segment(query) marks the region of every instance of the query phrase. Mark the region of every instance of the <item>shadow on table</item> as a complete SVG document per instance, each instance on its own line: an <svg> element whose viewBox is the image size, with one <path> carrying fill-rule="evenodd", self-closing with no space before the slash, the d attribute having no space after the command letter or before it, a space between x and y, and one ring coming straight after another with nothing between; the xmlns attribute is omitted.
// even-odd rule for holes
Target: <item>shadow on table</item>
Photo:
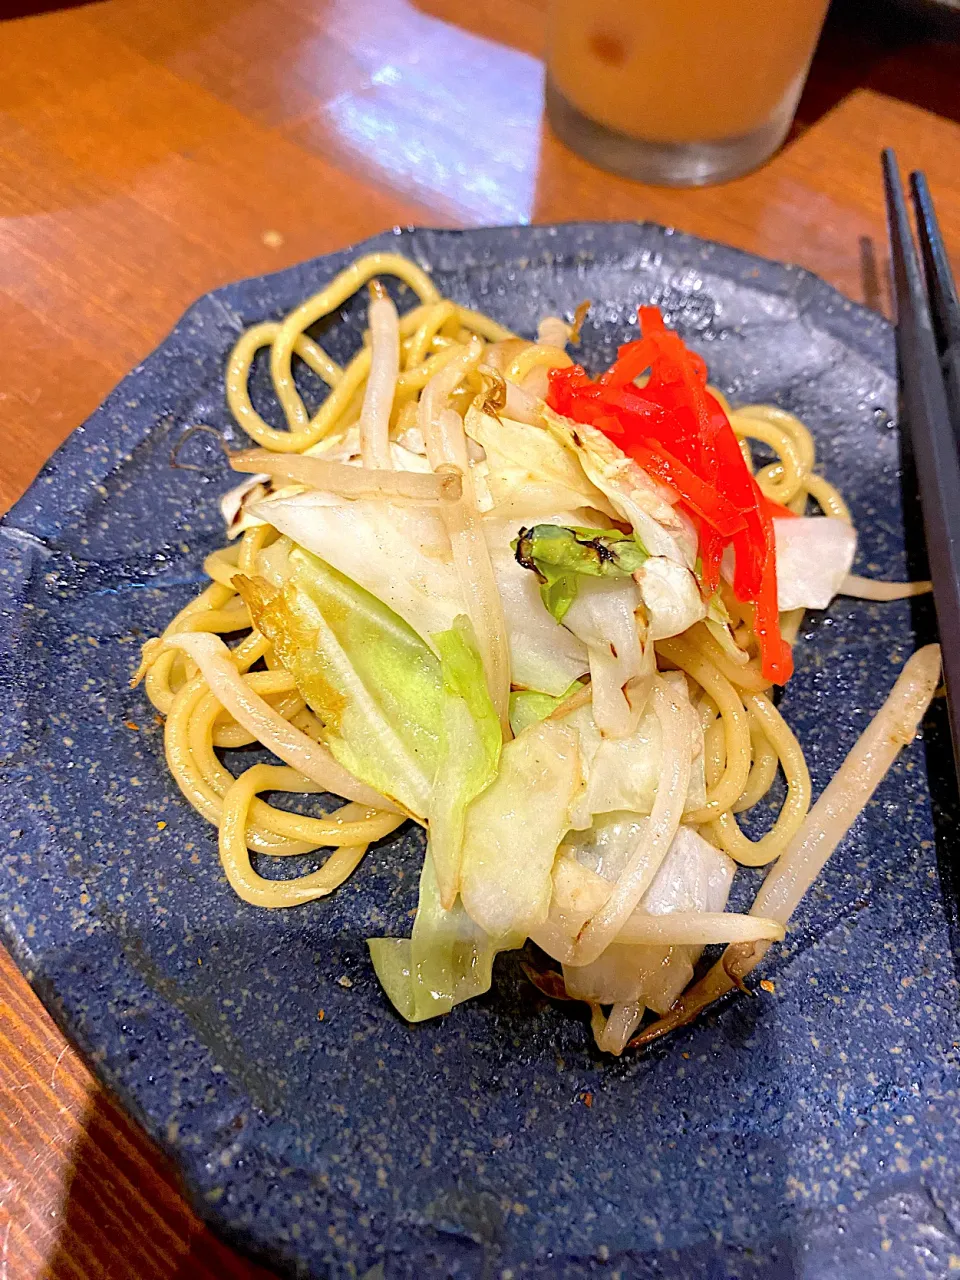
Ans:
<svg viewBox="0 0 960 1280"><path fill-rule="evenodd" d="M97 0L1 0L0 5L0 21L35 16L70 9L83 7L97 2Z"/></svg>
<svg viewBox="0 0 960 1280"><path fill-rule="evenodd" d="M797 112L795 132L811 126L855 89L867 88L960 123L960 13L917 2L912 4L891 0L866 6L858 0L834 0Z"/></svg>
<svg viewBox="0 0 960 1280"><path fill-rule="evenodd" d="M75 1280L78 1275L112 1280L277 1280L273 1273L240 1258L217 1239L197 1218L180 1194L175 1173L167 1160L142 1131L123 1115L104 1092L96 1092L83 1121L83 1135L73 1154L73 1169L61 1207L59 1236L43 1275L43 1280Z"/></svg>

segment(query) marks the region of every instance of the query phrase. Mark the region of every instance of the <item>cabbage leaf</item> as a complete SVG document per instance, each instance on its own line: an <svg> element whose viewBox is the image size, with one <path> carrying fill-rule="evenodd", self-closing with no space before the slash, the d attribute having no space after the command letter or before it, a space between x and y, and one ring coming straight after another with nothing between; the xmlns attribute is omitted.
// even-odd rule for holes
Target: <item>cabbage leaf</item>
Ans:
<svg viewBox="0 0 960 1280"><path fill-rule="evenodd" d="M561 695L553 696L527 690L518 690L510 694L509 715L510 723L514 736L518 736L529 726L547 718L568 698L583 688L581 681L574 681Z"/></svg>
<svg viewBox="0 0 960 1280"><path fill-rule="evenodd" d="M440 731L444 701L440 662L411 628L375 597L313 555L299 549L290 554L291 575L279 591L261 579L235 578L256 626L271 640L278 660L290 674L322 725L322 739L340 764L420 820L426 818L440 755Z"/></svg>
<svg viewBox="0 0 960 1280"><path fill-rule="evenodd" d="M447 1013L457 1004L489 990L492 978L492 963L497 951L522 945L523 938L510 937L495 939L474 923L458 899L449 911L442 906L431 850L429 846L421 874L418 908L411 939L369 938L368 945L376 973L392 1003L407 1021L416 1022Z"/></svg>
<svg viewBox="0 0 960 1280"><path fill-rule="evenodd" d="M567 611L564 625L586 644L592 685L593 718L604 737L626 738L635 730L656 670L653 646L643 643L645 631L638 588L631 577L617 579L585 577Z"/></svg>
<svg viewBox="0 0 960 1280"><path fill-rule="evenodd" d="M598 959L585 966L563 965L564 983L570 997L601 1003L642 1001L658 1012L666 1011L689 982L701 948L685 946L660 947L613 942ZM624 813L599 820L594 829L577 838L564 841L554 874L554 896L550 917L562 928L575 934L604 899L604 882L615 882L632 851L633 843L642 837L647 819ZM659 914L675 911L721 912L725 909L734 871L733 861L689 828L681 825L637 912Z"/></svg>
<svg viewBox="0 0 960 1280"><path fill-rule="evenodd" d="M634 576L647 614L650 639L654 641L681 634L706 616L708 611L694 574L689 569L666 557L649 557Z"/></svg>
<svg viewBox="0 0 960 1280"><path fill-rule="evenodd" d="M574 453L542 427L517 421L503 415L486 413L474 406L467 413L464 424L467 434L484 449L485 460L482 471L487 503L501 516L526 519L560 510L587 508L615 517L616 511L601 491L589 480Z"/></svg>
<svg viewBox="0 0 960 1280"><path fill-rule="evenodd" d="M376 500L351 500L316 490L289 497L263 500L253 512L389 607L428 644L433 635L451 628L454 618L465 611L448 537L440 514L434 509Z"/></svg>
<svg viewBox="0 0 960 1280"><path fill-rule="evenodd" d="M433 636L452 628L455 618L466 610L446 531L437 510L373 500L349 500L315 491L257 503L254 513L379 600L406 622L428 647L433 647ZM517 528L486 519L483 523L505 616L514 684L557 695L588 667L584 647L544 611L533 577L517 565L509 544Z"/></svg>
<svg viewBox="0 0 960 1280"><path fill-rule="evenodd" d="M575 679L587 672L589 666L586 648L567 628L560 624L544 609L535 577L517 563L509 542L517 528L490 527L492 522L485 521L493 566L506 618L511 662L511 679L515 686L556 696L564 692ZM490 537L494 530L500 537Z"/></svg>
<svg viewBox="0 0 960 1280"><path fill-rule="evenodd" d="M498 777L467 809L460 882L463 903L472 919L493 936L515 933L527 937L532 927L546 919L551 893L551 873L560 839L569 826L569 811L582 782L577 733L558 721L545 720L531 725L502 749Z"/></svg>
<svg viewBox="0 0 960 1280"><path fill-rule="evenodd" d="M778 608L783 612L799 607L821 609L826 608L851 570L856 550L857 536L852 524L833 517L796 517L774 519L778 592Z"/></svg>
<svg viewBox="0 0 960 1280"><path fill-rule="evenodd" d="M650 555L663 555L691 568L695 562L698 540L694 525L675 505L677 495L651 477L632 459L595 427L570 420L543 406L542 420L549 433L573 453L591 482L602 491L617 514L631 524Z"/></svg>
<svg viewBox="0 0 960 1280"><path fill-rule="evenodd" d="M496 775L502 740L499 720L488 691L482 663L468 618L462 615L455 619L453 628L433 638L440 656L443 691L437 767L428 813L431 855L443 907L452 909L457 893L467 805L491 783Z"/></svg>
<svg viewBox="0 0 960 1280"><path fill-rule="evenodd" d="M570 825L575 832L590 829L597 815L626 811L638 815L650 814L655 799L661 771L661 730L659 720L652 708L645 708L633 733L618 739L602 736L589 705L571 712L563 722L577 731L587 783L572 807ZM686 804L688 811L705 803L705 777L702 732L696 719L690 716L692 768ZM683 675L669 672L663 674L678 699L685 703L690 700Z"/></svg>
<svg viewBox="0 0 960 1280"><path fill-rule="evenodd" d="M444 901L454 901L466 806L495 777L501 739L499 723L486 687L482 665L468 620L462 614L454 619L452 627L432 637L439 659L411 628L378 599L311 554L298 548L289 555L290 574L279 589L260 579L240 579L239 585L257 627L272 641L277 658L291 674L322 725L322 738L340 764L421 820L429 820Z"/></svg>

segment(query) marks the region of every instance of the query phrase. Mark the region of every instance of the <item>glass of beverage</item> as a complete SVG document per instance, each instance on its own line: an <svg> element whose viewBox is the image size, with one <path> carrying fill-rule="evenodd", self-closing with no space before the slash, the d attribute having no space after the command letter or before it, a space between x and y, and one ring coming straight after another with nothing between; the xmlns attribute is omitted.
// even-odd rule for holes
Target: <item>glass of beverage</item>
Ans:
<svg viewBox="0 0 960 1280"><path fill-rule="evenodd" d="M731 179L763 163L780 145L789 130L827 8L828 0L551 0L548 28L547 109L553 129L566 144L600 166L651 184L699 185Z"/></svg>

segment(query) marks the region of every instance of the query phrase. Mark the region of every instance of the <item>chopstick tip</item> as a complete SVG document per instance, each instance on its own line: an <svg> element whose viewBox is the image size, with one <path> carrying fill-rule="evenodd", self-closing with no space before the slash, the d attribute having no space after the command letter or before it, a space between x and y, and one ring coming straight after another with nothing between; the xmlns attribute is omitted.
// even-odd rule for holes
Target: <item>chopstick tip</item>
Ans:
<svg viewBox="0 0 960 1280"><path fill-rule="evenodd" d="M888 185L900 187L900 178L899 167L895 151L890 147L882 148L881 155L881 167Z"/></svg>

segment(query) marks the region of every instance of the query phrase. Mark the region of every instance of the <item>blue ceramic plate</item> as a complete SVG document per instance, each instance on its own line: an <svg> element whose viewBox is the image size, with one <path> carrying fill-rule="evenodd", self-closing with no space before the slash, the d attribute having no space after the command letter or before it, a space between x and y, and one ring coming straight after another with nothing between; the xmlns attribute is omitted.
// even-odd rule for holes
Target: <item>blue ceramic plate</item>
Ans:
<svg viewBox="0 0 960 1280"><path fill-rule="evenodd" d="M510 954L498 961L493 992L442 1019L410 1029L395 1016L373 977L364 938L408 931L422 841L408 830L378 846L334 898L286 912L264 913L237 900L220 873L214 832L181 799L164 766L161 731L141 692L127 686L140 646L199 588L202 556L222 541L216 498L233 480L212 438L194 434L181 455L201 470L172 470L169 453L190 423L207 422L241 443L223 405L224 358L245 325L284 313L353 258L353 249L221 290L196 303L164 343L65 444L0 528L3 757L0 899L4 937L35 989L105 1082L176 1159L193 1202L220 1233L292 1274L325 1277L817 1277L943 1276L960 1265L957 994L948 895L939 874L927 761L948 758L936 724L904 754L801 908L786 945L765 964L776 991L740 997L642 1057L600 1058L582 1018L541 998ZM713 379L734 401L777 401L814 427L824 470L849 496L861 534L858 570L896 578L907 574L890 327L808 274L649 225L581 225L453 232L395 230L360 247L405 251L433 273L442 291L530 334L539 316L594 299L581 350L587 365L609 361L640 302L655 301L708 360ZM810 616L783 708L803 742L819 790L878 705L926 626L908 606L838 601L827 614ZM363 311L350 306L325 341L343 359L358 344Z"/></svg>

